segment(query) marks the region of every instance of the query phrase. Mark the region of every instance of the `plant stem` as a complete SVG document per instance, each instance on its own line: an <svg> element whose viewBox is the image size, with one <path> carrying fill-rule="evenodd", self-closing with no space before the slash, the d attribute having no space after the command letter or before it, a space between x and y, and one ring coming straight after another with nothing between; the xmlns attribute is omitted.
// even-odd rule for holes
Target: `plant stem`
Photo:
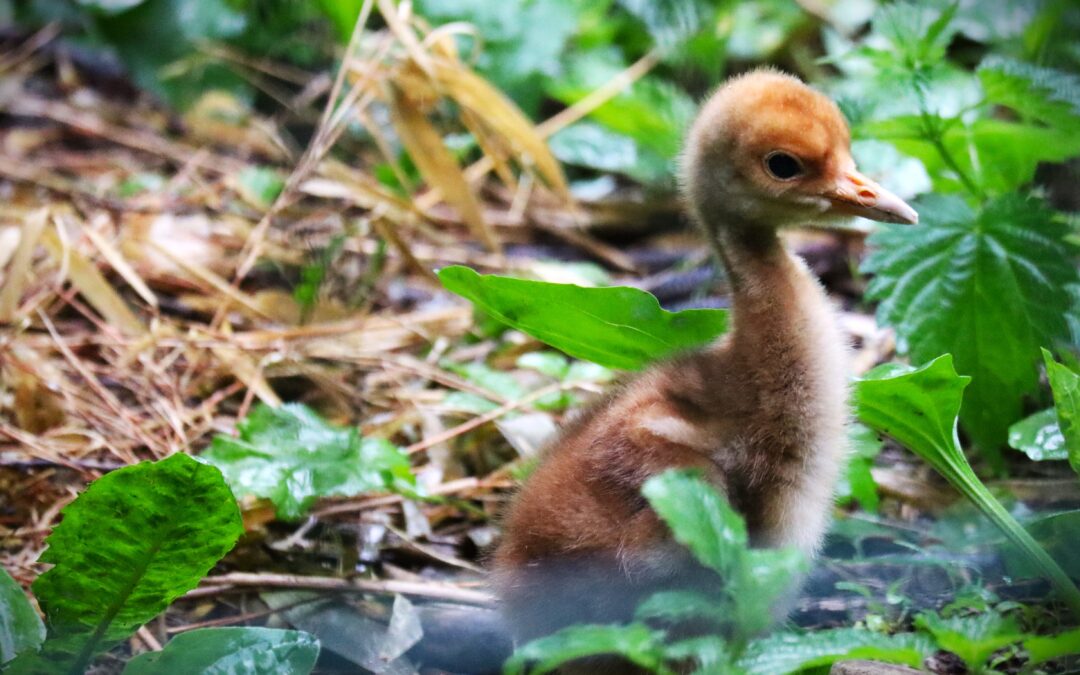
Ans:
<svg viewBox="0 0 1080 675"><path fill-rule="evenodd" d="M944 144L942 131L927 112L923 109L922 114L925 138L930 142L946 165L953 171L968 192L981 200L985 200L985 194L975 181L965 172Z"/></svg>
<svg viewBox="0 0 1080 675"><path fill-rule="evenodd" d="M1054 560L993 496L975 474L957 446L954 451L962 459L958 461L950 456L947 469L932 461L933 466L957 489L976 505L1029 560L1037 566L1069 608L1075 618L1080 619L1080 589Z"/></svg>

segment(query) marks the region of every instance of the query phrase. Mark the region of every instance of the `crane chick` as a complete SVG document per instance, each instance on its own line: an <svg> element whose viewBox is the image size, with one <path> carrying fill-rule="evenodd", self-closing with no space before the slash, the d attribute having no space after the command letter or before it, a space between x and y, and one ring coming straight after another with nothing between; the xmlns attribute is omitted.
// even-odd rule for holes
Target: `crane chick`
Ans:
<svg viewBox="0 0 1080 675"><path fill-rule="evenodd" d="M494 580L504 610L518 639L531 639L573 623L628 621L640 599L655 591L706 583L701 572L641 495L643 482L669 468L696 468L744 516L753 546L794 546L813 556L827 527L835 483L847 449L847 346L826 293L801 260L784 249L777 232L787 226L818 224L853 215L894 223L915 223L918 215L906 203L857 171L850 153L849 128L835 104L794 77L767 69L729 79L704 105L686 140L681 179L690 213L717 252L732 285L731 330L716 343L652 367L583 415L548 450L506 515L503 539L494 556Z"/></svg>

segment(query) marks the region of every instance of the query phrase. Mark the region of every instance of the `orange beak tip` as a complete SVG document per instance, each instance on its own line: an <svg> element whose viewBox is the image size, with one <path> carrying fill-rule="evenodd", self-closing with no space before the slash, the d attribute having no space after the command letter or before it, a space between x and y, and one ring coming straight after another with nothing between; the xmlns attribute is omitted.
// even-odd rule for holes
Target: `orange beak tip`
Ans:
<svg viewBox="0 0 1080 675"><path fill-rule="evenodd" d="M901 224L917 224L919 219L917 212L902 199L856 171L852 171L841 178L833 189L825 195L833 202L832 210L840 214L861 216L872 220Z"/></svg>

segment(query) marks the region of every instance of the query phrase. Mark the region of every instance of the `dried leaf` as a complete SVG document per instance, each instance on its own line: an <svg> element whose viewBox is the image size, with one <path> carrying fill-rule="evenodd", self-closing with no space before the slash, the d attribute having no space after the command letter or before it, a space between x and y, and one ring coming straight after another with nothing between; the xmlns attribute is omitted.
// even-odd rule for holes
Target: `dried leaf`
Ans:
<svg viewBox="0 0 1080 675"><path fill-rule="evenodd" d="M132 311L121 297L100 272L94 263L77 250L64 244L54 229L44 233L41 240L52 257L67 270L69 281L83 296L105 319L110 324L127 335L144 335L147 331L143 323Z"/></svg>
<svg viewBox="0 0 1080 675"><path fill-rule="evenodd" d="M48 220L49 212L46 207L30 214L26 219L25 226L19 239L18 247L13 257L13 262L5 278L5 282L0 290L0 322L8 322L12 320L28 276L35 248Z"/></svg>
<svg viewBox="0 0 1080 675"><path fill-rule="evenodd" d="M391 86L390 106L392 119L402 141L420 172L431 186L439 189L445 200L455 208L468 226L494 251L502 250L489 224L483 218L480 205L467 182L460 166L444 144L439 133L416 105L395 87Z"/></svg>

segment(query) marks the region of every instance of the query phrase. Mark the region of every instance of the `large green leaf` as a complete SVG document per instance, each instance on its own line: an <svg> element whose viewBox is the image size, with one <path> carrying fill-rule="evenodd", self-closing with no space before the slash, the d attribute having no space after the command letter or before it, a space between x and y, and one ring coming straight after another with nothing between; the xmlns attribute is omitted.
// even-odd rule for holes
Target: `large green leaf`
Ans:
<svg viewBox="0 0 1080 675"><path fill-rule="evenodd" d="M646 292L627 287L591 288L478 274L467 267L453 266L438 271L439 278L447 289L473 302L476 306L505 323L575 357L588 360L610 368L637 370L657 360L704 344L724 333L727 328L727 313L721 310L690 310L674 313L663 310L654 296Z"/></svg>
<svg viewBox="0 0 1080 675"><path fill-rule="evenodd" d="M534 640L517 649L504 666L504 675L521 675L527 672L531 675L541 675L552 671L565 662L584 657L609 654L618 655L644 668L660 673L671 673L663 666L664 658L663 633L652 630L643 624L624 625L583 625L571 626L549 636Z"/></svg>
<svg viewBox="0 0 1080 675"><path fill-rule="evenodd" d="M857 383L853 397L857 415L863 423L893 438L925 460L986 515L1051 583L1076 616L1080 619L1080 591L1061 568L1016 521L991 494L975 474L960 448L956 428L964 390L971 378L956 374L951 355L945 354L918 369L888 363L872 370Z"/></svg>
<svg viewBox="0 0 1080 675"><path fill-rule="evenodd" d="M176 673L195 675L305 675L312 670L319 653L319 641L306 632L255 627L229 627L200 629L180 634L172 639L162 651L144 653L131 660L124 669L123 675L170 675Z"/></svg>
<svg viewBox="0 0 1080 675"><path fill-rule="evenodd" d="M920 225L884 227L869 240L875 249L862 266L864 272L876 274L867 290L867 298L881 300L877 314L880 322L896 327L899 351L909 354L916 363L926 363L942 353L952 353L959 371L974 378L965 399L961 417L967 431L984 450L993 453L1006 439L1008 427L1021 416L1023 398L1037 391L1039 347L1069 336L1066 317L1072 302L1066 287L1079 279L1073 261L1074 247L1064 241L1069 229L1039 200L1010 195L990 201L980 213L973 212L960 197L931 195L919 200Z"/></svg>
<svg viewBox="0 0 1080 675"><path fill-rule="evenodd" d="M361 438L355 428L328 424L309 408L300 404L287 404L276 408L260 404L236 426L240 437L217 435L201 456L202 460L219 468L237 496L252 495L273 501L281 518L292 519L301 517L318 497L351 496L368 491L414 491L415 483L407 455L400 449L383 439Z"/></svg>
<svg viewBox="0 0 1080 675"><path fill-rule="evenodd" d="M906 634L891 636L855 628L842 628L831 630L822 630L805 633L782 633L753 641L739 661L740 668L749 675L783 675L826 665L845 659L870 659L919 667L923 659L934 651L933 646L925 636Z"/></svg>
<svg viewBox="0 0 1080 675"><path fill-rule="evenodd" d="M1068 459L1073 469L1080 475L1080 376L1065 366L1055 361L1050 353L1044 349L1043 354L1048 376L1053 394L1057 419L1065 444Z"/></svg>
<svg viewBox="0 0 1080 675"><path fill-rule="evenodd" d="M1010 107L1026 117L1066 130L1080 130L1080 76L1053 69L1040 67L997 54L993 54L982 61L978 69L978 74L985 90L987 99L996 103Z"/></svg>
<svg viewBox="0 0 1080 675"><path fill-rule="evenodd" d="M4 569L0 566L0 665L7 662L23 651L36 649L45 638L45 627L21 587Z"/></svg>
<svg viewBox="0 0 1080 675"><path fill-rule="evenodd" d="M45 613L49 632L40 657L51 662L51 672L81 673L95 653L126 636L164 610L176 598L191 589L234 544L243 531L239 511L218 470L180 453L158 462L145 462L114 471L93 482L81 496L63 510L63 519L49 537L41 561L55 565L36 580L32 587Z"/></svg>

